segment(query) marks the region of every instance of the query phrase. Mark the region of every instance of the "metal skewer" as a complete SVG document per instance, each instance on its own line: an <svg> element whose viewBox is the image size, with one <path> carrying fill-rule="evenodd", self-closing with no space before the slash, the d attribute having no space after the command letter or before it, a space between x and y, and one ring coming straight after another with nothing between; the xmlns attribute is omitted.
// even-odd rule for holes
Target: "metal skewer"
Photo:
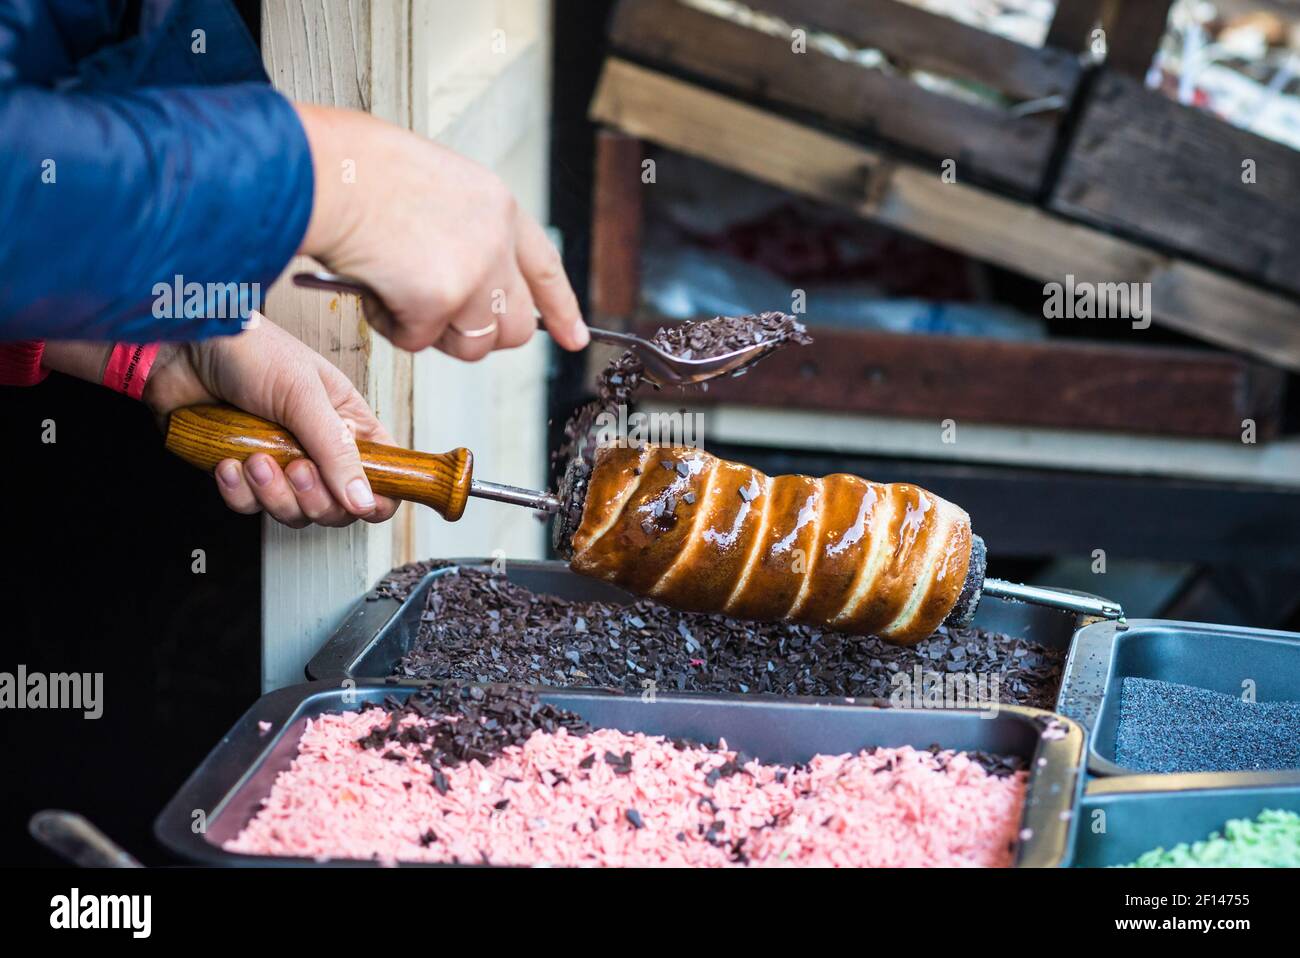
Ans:
<svg viewBox="0 0 1300 958"><path fill-rule="evenodd" d="M1120 604L1111 600L1074 590L1051 588L1015 583L990 577L983 582L983 594L1009 600L1031 603L1113 620L1123 620L1125 616Z"/></svg>
<svg viewBox="0 0 1300 958"><path fill-rule="evenodd" d="M553 513L560 509L560 498L554 494L508 485L474 479L471 483L469 494L472 496L530 508L542 512Z"/></svg>

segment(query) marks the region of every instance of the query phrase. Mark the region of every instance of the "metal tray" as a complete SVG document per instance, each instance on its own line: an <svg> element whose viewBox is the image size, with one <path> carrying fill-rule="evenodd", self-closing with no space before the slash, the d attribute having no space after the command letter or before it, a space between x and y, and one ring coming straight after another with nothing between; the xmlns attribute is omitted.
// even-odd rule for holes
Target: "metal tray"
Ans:
<svg viewBox="0 0 1300 958"><path fill-rule="evenodd" d="M725 738L729 746L771 763L802 763L819 753L839 754L871 746L930 746L1020 755L1028 761L1030 779L1021 827L1028 830L1015 858L1017 867L1063 866L1069 864L1082 782L1083 735L1078 726L1041 710L1001 705L993 718L978 710L917 710L829 704L825 700L659 693L654 701L602 692L552 692L539 695L543 701L578 713L594 726L707 741ZM417 687L347 681L344 686L319 681L272 692L257 701L198 767L158 817L153 831L162 845L181 858L204 865L315 865L311 859L238 855L221 850L220 844L238 834L267 796L277 775L291 764L307 719L325 713L360 708L365 701L379 703L389 695L402 702ZM1045 739L1041 731L1049 721L1059 722L1064 733ZM207 825L203 835L192 830L200 810ZM330 866L365 866L372 862L331 860ZM271 723L269 732L260 731L261 722Z"/></svg>
<svg viewBox="0 0 1300 958"><path fill-rule="evenodd" d="M363 598L305 668L308 679L337 680L344 677L387 679L398 661L415 643L428 590L435 578L453 573L456 567L490 569L490 559L448 559L454 566L431 571L404 601L377 597L374 592ZM1013 635L1055 649L1068 649L1072 636L1085 620L1079 616L1044 607L986 597L981 602L974 620L976 627ZM504 573L509 580L536 593L547 594L574 601L602 601L627 604L636 600L631 594L611 584L576 574L564 562L551 560L527 561L508 561Z"/></svg>
<svg viewBox="0 0 1300 958"><path fill-rule="evenodd" d="M1129 768L1115 763L1115 743L1122 679L1133 676L1189 685L1227 694L1240 695L1244 679L1254 680L1258 701L1300 700L1300 633L1296 633L1176 621L1131 619L1126 629L1113 622L1098 622L1079 629L1067 660L1056 710L1083 726L1089 737L1088 771L1096 775L1148 775L1145 770Z"/></svg>
<svg viewBox="0 0 1300 958"><path fill-rule="evenodd" d="M1111 777L1092 780L1083 799L1075 846L1073 867L1101 867L1128 864L1148 850L1203 840L1233 818L1253 818L1268 808L1300 812L1300 772L1245 772L1241 773L1179 773Z"/></svg>

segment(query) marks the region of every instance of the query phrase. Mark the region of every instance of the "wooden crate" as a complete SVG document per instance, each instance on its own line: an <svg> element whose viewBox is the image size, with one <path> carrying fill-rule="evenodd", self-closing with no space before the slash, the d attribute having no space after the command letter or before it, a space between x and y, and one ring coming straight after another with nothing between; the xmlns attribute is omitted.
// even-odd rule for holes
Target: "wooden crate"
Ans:
<svg viewBox="0 0 1300 958"><path fill-rule="evenodd" d="M667 402L723 403L847 412L939 420L952 417L966 421L1240 440L1244 419L1254 420L1256 438L1262 442L1278 434L1286 376L1280 370L1212 350L1054 340L1027 342L830 328L815 328L813 345L780 351L764 360L756 374L713 382L707 392L664 391L658 397ZM639 268L643 211L640 169L646 146L634 137L603 129L597 136L595 192L593 197L591 295L594 317L603 325L629 329L650 337L664 321L640 312Z"/></svg>
<svg viewBox="0 0 1300 958"><path fill-rule="evenodd" d="M1049 208L1072 218L1110 229L1293 294L1300 291L1300 152L1234 127L1208 113L1178 103L1144 87L1139 80L1106 68L1089 85L1078 124L1049 201ZM1243 182L1243 163L1254 161L1254 182Z"/></svg>
<svg viewBox="0 0 1300 958"><path fill-rule="evenodd" d="M1034 205L960 182L944 183L934 172L729 96L612 56L607 60L591 106L592 118L628 134L864 217L949 248L1049 283L1067 279L1100 283L1147 282L1155 323L1300 373L1300 305L1294 296L1265 289L1184 256L1172 255Z"/></svg>
<svg viewBox="0 0 1300 958"><path fill-rule="evenodd" d="M611 44L629 59L708 84L749 101L785 111L855 137L878 140L925 158L937 175L943 159L955 160L958 179L983 183L1021 195L1036 196L1043 189L1060 123L1079 83L1080 67L1072 54L1057 49L1028 47L894 0L845 3L840 0L750 0L748 7L782 18L794 28L833 33L860 47L880 50L897 69L919 69L999 91L1012 105L1047 101L1047 109L1022 114L1001 106L972 102L923 88L896 70L871 69L818 51L794 52L792 37L769 35L669 0L620 0L611 25Z"/></svg>

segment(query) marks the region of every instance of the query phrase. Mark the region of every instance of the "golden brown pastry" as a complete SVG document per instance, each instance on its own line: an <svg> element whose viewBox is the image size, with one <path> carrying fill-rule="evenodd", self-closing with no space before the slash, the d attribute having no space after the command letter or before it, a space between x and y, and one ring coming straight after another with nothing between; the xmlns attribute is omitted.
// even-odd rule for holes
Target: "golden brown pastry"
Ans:
<svg viewBox="0 0 1300 958"><path fill-rule="evenodd" d="M964 510L910 483L879 484L841 473L818 479L797 475L769 477L751 467L722 460L695 448L644 445L599 449L587 485L580 522L571 539L571 565L576 571L606 580L678 608L754 619L802 622L841 632L876 635L900 644L911 644L929 635L953 613L962 619L972 614L983 575L983 551Z"/></svg>

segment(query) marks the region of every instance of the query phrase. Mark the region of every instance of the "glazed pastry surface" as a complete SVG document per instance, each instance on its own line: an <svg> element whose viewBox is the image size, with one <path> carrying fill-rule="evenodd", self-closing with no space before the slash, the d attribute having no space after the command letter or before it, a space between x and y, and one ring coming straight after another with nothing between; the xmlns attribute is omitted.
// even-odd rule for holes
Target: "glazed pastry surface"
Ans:
<svg viewBox="0 0 1300 958"><path fill-rule="evenodd" d="M684 610L721 613L741 618L796 621L852 634L873 634L900 644L911 644L932 634L959 601L970 563L972 536L969 516L957 506L910 483L879 484L841 473L819 479L798 475L768 476L748 466L722 460L695 448L646 446L602 448L596 455L579 527L572 537L572 567L578 572L606 580Z"/></svg>

